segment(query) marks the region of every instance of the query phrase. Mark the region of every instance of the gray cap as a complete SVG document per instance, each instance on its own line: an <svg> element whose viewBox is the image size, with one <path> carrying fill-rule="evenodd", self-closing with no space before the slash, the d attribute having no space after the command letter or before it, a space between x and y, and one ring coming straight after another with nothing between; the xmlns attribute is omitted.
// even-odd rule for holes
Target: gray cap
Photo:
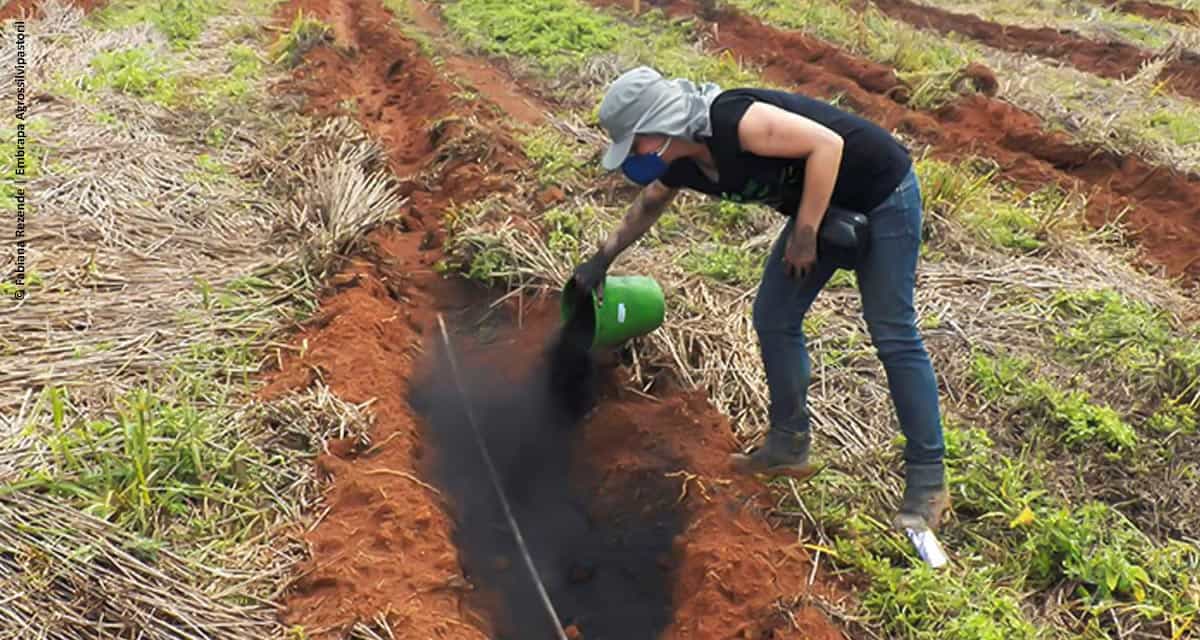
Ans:
<svg viewBox="0 0 1200 640"><path fill-rule="evenodd" d="M613 141L602 158L602 166L610 171L621 165L630 150L635 133L646 133L637 129L640 122L660 96L663 76L649 67L641 66L624 73L615 80L607 91L601 103L599 111L599 122Z"/></svg>
<svg viewBox="0 0 1200 640"><path fill-rule="evenodd" d="M602 165L607 171L619 167L629 153L635 134L648 133L693 138L712 135L708 114L711 103L722 90L715 83L704 83L701 87L681 77L670 81L649 66L639 66L622 74L612 83L602 101L599 110L599 122L613 141L602 158Z"/></svg>

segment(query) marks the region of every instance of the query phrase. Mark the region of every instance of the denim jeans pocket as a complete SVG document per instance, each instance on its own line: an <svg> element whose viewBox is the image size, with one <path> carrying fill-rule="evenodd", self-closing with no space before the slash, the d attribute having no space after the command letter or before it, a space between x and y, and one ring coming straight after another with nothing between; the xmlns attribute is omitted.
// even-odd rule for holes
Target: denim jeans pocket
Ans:
<svg viewBox="0 0 1200 640"><path fill-rule="evenodd" d="M921 195L916 174L910 169L909 173L885 200L868 214L873 239L891 239L909 237L916 238L920 236L921 216Z"/></svg>

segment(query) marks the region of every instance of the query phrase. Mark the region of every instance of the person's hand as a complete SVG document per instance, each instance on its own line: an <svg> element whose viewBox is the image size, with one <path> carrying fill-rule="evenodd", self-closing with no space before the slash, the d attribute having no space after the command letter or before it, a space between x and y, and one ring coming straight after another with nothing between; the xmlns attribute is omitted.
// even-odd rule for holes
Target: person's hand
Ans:
<svg viewBox="0 0 1200 640"><path fill-rule="evenodd" d="M603 253L603 251L599 251L590 258L576 267L572 277L578 290L579 296L595 290L598 302L603 302L603 287L610 261Z"/></svg>
<svg viewBox="0 0 1200 640"><path fill-rule="evenodd" d="M807 278L817 260L817 234L815 229L810 226L797 227L788 237L784 258L784 264L785 273L790 277Z"/></svg>

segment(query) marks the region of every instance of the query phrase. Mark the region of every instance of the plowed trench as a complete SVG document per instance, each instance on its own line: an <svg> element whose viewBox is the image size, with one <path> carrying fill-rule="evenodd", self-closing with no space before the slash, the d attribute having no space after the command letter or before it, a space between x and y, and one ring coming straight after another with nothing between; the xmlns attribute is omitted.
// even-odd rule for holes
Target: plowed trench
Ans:
<svg viewBox="0 0 1200 640"><path fill-rule="evenodd" d="M876 5L887 14L920 28L932 29L940 33L958 33L999 49L1019 53L1028 53L1058 60L1066 60L1080 70L1110 78L1128 78L1136 74L1144 63L1156 57L1153 53L1131 44L1114 40L1106 41L1093 40L1076 32L1045 27L1035 28L995 23L972 14L962 14L908 0L875 0ZM1166 65L1159 77L1173 92L1192 98L1200 98L1200 55L1185 50L1180 56Z"/></svg>
<svg viewBox="0 0 1200 640"><path fill-rule="evenodd" d="M306 536L311 552L285 598L284 623L303 626L309 638L346 638L357 625L387 625L397 638L538 638L550 632L506 528L496 527L496 496L481 489L477 453L462 444L462 400L448 404L445 371L437 366L436 314L444 313L466 366L468 398L509 474L505 478L557 609L587 639L640 637L698 640L800 637L827 639L844 637L806 597L845 598L819 571L811 586L812 565L793 533L774 528L766 515L773 506L756 480L728 477L726 457L736 447L730 426L700 393L678 391L665 382L652 399L622 389L620 369L596 372L594 411L583 417L580 405L546 402L546 384L578 377L546 374L544 344L556 334L556 300L509 300L491 309L490 301L502 294L437 274L432 266L443 257L441 217L450 202L468 202L492 193L525 189L519 175L529 167L495 104L463 95L393 27L392 18L377 0L295 0L280 7L275 19L286 26L300 9L334 24L335 42L309 52L287 89L305 94L313 114L344 113L347 102L361 125L384 145L407 198L396 222L369 232L366 249L330 281L314 317L294 339L264 393L267 397L322 381L344 401L373 403L371 443L334 441L317 468L331 478L320 519ZM586 394L557 392L554 398L587 399Z"/></svg>
<svg viewBox="0 0 1200 640"><path fill-rule="evenodd" d="M1145 18L1163 20L1184 26L1195 27L1200 26L1200 12L1143 0L1107 0L1105 4L1124 12L1141 16Z"/></svg>
<svg viewBox="0 0 1200 640"><path fill-rule="evenodd" d="M655 446L661 465L644 465L624 454L623 449L643 443L610 441L606 447L589 446L581 430L585 412L592 408L596 390L596 370L589 357L585 340L554 339L546 351L526 353L507 348L490 364L478 355L466 354L460 388L443 352L412 392L411 404L427 419L426 440L431 450L428 474L451 500L457 543L466 578L479 586L473 604L488 613L498 638L558 638L553 621L524 562L477 443L474 427L479 429L539 574L563 624L575 634L582 632L589 638L656 638L671 620L672 602L670 585L673 539L682 532L684 518L676 484L661 471L684 465L668 447ZM610 415L588 422L588 431L622 429ZM549 325L552 315L523 330L538 332Z"/></svg>

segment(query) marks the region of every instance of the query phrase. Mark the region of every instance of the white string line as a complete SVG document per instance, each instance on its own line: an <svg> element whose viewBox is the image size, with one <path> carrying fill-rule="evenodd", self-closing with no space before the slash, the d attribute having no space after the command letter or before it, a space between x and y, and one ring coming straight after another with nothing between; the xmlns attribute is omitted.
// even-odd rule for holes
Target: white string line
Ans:
<svg viewBox="0 0 1200 640"><path fill-rule="evenodd" d="M536 586L544 607L554 623L557 636L560 640L568 640L562 625L549 596L542 582L500 482L498 473L476 423L471 405L461 384L457 364L442 315L439 313L437 318L449 361L456 388L463 401L465 411L475 439L488 471L491 482L499 498L507 521L512 530L527 568Z"/></svg>

